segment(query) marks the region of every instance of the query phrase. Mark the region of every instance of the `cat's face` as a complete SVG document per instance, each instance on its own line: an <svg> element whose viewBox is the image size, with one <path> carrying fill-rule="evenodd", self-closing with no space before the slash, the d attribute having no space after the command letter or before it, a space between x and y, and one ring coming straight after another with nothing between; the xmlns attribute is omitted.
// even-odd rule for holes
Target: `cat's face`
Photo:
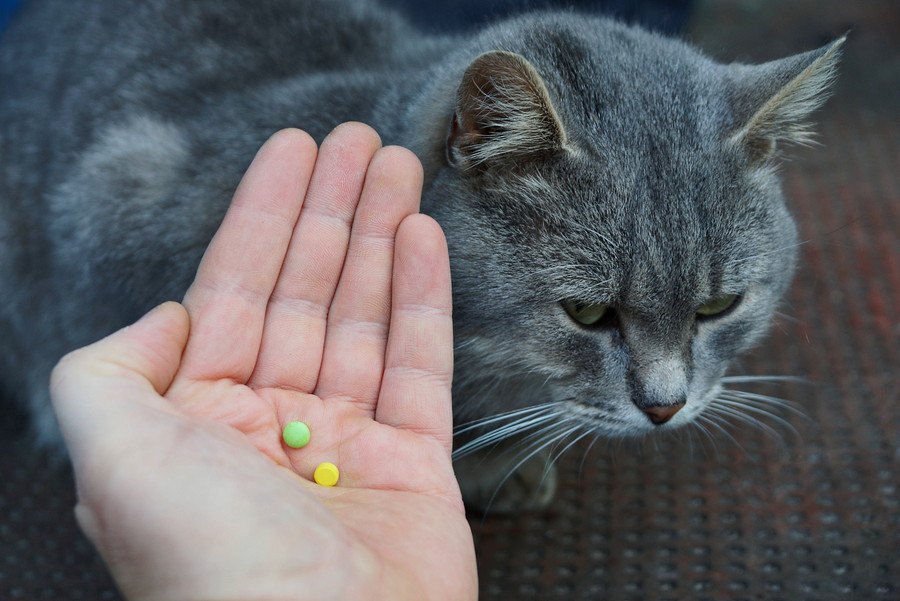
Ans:
<svg viewBox="0 0 900 601"><path fill-rule="evenodd" d="M777 142L804 140L802 121L820 102L841 44L758 67L716 65L680 44L616 26L591 46L571 23L532 47L565 47L566 52L537 53L531 62L515 52L489 52L474 60L464 74L446 144L447 167L438 172L430 194L453 199L435 204L433 211L447 231L453 267L457 342L457 404L462 414L493 414L542 403L556 403L553 410L607 436L633 435L683 425L697 418L717 395L726 367L764 333L793 272L797 241L796 228L787 211L772 161ZM643 63L630 57L636 47L644 49Z"/></svg>
<svg viewBox="0 0 900 601"><path fill-rule="evenodd" d="M719 380L731 360L763 334L794 267L796 232L769 175L747 174L722 150L688 172L678 166L635 164L629 172L584 153L564 153L534 172L481 180L468 208L467 239L455 242L451 252L461 264L454 270L467 298L457 304L461 361L469 365L479 363L510 375L525 374L541 386L544 401L563 401L567 412L581 416L595 431L608 435L636 434L687 423L697 416L716 394ZM530 396L518 394L509 399L511 409Z"/></svg>

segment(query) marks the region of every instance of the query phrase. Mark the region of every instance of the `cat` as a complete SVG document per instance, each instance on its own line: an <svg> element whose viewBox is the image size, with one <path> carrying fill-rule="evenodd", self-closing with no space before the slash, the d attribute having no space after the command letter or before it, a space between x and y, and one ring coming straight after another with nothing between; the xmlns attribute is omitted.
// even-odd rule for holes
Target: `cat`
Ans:
<svg viewBox="0 0 900 601"><path fill-rule="evenodd" d="M271 0L261 3L232 0L31 0L0 43L0 379L6 395L28 403L38 441L47 447L60 444L46 390L50 369L62 355L134 320L158 302L181 298L253 152L273 131L290 126L306 129L319 141L337 124L353 119L373 125L385 143L407 146L421 158L427 176L421 209L441 222L451 253L456 346L455 416L462 426L457 468L465 498L472 506L502 510L543 507L553 499L554 479L541 458L551 446L587 433L607 437L643 435L691 424L717 403L728 364L762 337L795 269L797 234L776 174L782 146L810 141L809 116L827 97L844 38L812 51L761 65L718 64L687 44L592 15L542 11L504 20L471 35L424 35L383 6L352 0ZM510 447L530 435L533 439L522 455L486 452L493 444Z"/></svg>

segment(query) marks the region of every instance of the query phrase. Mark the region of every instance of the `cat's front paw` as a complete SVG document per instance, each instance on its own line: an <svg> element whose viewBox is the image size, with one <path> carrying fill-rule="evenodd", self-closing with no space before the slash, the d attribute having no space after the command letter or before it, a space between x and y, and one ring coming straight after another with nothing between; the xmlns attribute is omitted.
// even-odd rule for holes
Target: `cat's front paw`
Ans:
<svg viewBox="0 0 900 601"><path fill-rule="evenodd" d="M541 451L517 466L522 459L521 448L511 449L507 446L501 445L495 448L480 450L455 461L454 465L466 507L480 513L512 513L546 509L553 502L557 486L557 469L551 464L549 450Z"/></svg>

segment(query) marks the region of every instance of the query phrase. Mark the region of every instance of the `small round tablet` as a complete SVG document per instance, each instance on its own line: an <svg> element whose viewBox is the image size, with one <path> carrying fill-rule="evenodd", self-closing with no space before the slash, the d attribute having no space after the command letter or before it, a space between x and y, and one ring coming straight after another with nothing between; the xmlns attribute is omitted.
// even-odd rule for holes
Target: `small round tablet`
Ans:
<svg viewBox="0 0 900 601"><path fill-rule="evenodd" d="M306 423L299 421L292 421L285 425L282 435L286 445L295 449L304 447L309 443L311 436L310 429Z"/></svg>
<svg viewBox="0 0 900 601"><path fill-rule="evenodd" d="M335 464L328 462L319 464L314 473L314 481L320 485L330 487L335 486L339 478L339 470Z"/></svg>

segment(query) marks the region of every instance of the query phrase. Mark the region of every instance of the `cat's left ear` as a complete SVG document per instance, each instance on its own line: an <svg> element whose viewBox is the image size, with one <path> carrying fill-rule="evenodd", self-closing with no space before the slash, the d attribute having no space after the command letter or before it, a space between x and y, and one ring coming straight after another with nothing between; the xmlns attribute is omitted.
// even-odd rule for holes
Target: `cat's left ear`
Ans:
<svg viewBox="0 0 900 601"><path fill-rule="evenodd" d="M457 92L456 105L446 141L446 154L448 163L463 170L494 164L508 164L563 148L566 142L565 130L554 108L544 81L531 63L519 54L498 50L485 53L476 58L465 71Z"/></svg>
<svg viewBox="0 0 900 601"><path fill-rule="evenodd" d="M811 113L822 105L828 97L836 75L836 67L846 35L835 41L819 49L760 65L730 65L726 76L732 109L735 115L737 128L730 136L730 141L743 146L751 163L760 164L773 156L779 143L809 144L814 134L808 121Z"/></svg>

